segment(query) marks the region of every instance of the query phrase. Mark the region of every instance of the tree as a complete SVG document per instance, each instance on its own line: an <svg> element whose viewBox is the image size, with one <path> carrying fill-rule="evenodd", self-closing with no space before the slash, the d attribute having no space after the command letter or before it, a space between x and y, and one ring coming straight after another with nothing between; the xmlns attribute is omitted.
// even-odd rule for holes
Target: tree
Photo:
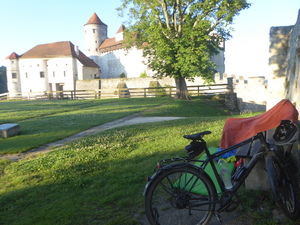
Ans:
<svg viewBox="0 0 300 225"><path fill-rule="evenodd" d="M7 92L7 84L6 71L6 67L2 66L0 68L0 94L3 93Z"/></svg>
<svg viewBox="0 0 300 225"><path fill-rule="evenodd" d="M185 79L192 79L199 76L208 82L212 82L215 71L215 64L211 61L211 57L219 52L221 42L230 37L231 25L235 16L242 10L250 6L246 0L122 0L122 6L118 9L121 13L121 17L127 9L130 21L133 21L128 28L125 34L125 39L128 46L136 45L138 47L143 48L144 55L148 60L148 64L151 69L156 72L157 77L167 76L175 78L177 99L191 99L188 93Z"/></svg>

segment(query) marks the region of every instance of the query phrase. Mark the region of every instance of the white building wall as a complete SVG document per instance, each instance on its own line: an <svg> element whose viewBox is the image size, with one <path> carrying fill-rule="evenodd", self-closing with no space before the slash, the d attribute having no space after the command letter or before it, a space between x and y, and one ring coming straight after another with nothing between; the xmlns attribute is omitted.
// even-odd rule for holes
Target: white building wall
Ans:
<svg viewBox="0 0 300 225"><path fill-rule="evenodd" d="M20 66L20 76L21 92L36 92L57 91L57 84L61 85L66 90L70 90L74 89L74 76L75 72L73 68L73 61L71 57L67 58L63 58L43 59L21 59L19 64ZM44 73L44 77L40 76L42 71Z"/></svg>
<svg viewBox="0 0 300 225"><path fill-rule="evenodd" d="M81 80L85 80L99 78L99 70L98 68L90 67L83 67L83 79Z"/></svg>
<svg viewBox="0 0 300 225"><path fill-rule="evenodd" d="M46 62L41 59L20 59L19 64L20 68L20 73L21 91L24 92L36 92L45 91L47 80L46 82L47 78L46 71L42 71L45 69L45 63ZM45 77L42 78L40 75L40 72L45 72Z"/></svg>
<svg viewBox="0 0 300 225"><path fill-rule="evenodd" d="M99 54L98 51L99 51L98 48L107 37L107 27L106 25L94 24L86 24L84 27L85 39L86 55L89 56L95 56Z"/></svg>
<svg viewBox="0 0 300 225"><path fill-rule="evenodd" d="M142 55L142 50L138 49L134 47L128 51L121 49L101 54L100 59L100 65L101 71L100 76L102 79L107 78L120 78L121 73L125 73L126 77L129 78L139 77L142 72L150 73L150 71L145 64L145 60Z"/></svg>
<svg viewBox="0 0 300 225"><path fill-rule="evenodd" d="M58 84L63 85L63 89L66 90L73 90L74 88L74 74L76 74L76 71L74 70L73 63L73 58L69 57L67 58L54 58L50 60L48 60L48 81L52 86L52 91L57 91L57 86Z"/></svg>
<svg viewBox="0 0 300 225"><path fill-rule="evenodd" d="M20 80L19 65L19 60L17 59L12 59L14 60L7 59L6 61L7 79L7 86L9 93L16 93L21 92ZM13 73L17 74L16 75L16 78L13 78Z"/></svg>

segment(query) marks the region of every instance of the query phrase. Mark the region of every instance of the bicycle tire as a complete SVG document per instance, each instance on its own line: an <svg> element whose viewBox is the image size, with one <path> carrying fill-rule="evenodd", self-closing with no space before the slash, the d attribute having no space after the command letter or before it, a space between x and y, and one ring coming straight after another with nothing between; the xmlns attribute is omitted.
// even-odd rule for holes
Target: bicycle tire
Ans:
<svg viewBox="0 0 300 225"><path fill-rule="evenodd" d="M181 167L169 168L156 176L148 188L147 194L145 196L145 209L148 220L153 225L172 225L187 224L191 225L196 224L208 224L212 217L216 205L215 200L217 196L216 189L206 173L205 174L197 169L190 166ZM202 206L196 206L195 204L201 202L205 204Z"/></svg>
<svg viewBox="0 0 300 225"><path fill-rule="evenodd" d="M297 188L295 180L289 168L283 168L280 161L277 157L269 154L266 158L266 167L268 174L270 186L275 200L277 204L280 209L285 215L287 217L292 220L295 220L299 218L299 205L297 192Z"/></svg>

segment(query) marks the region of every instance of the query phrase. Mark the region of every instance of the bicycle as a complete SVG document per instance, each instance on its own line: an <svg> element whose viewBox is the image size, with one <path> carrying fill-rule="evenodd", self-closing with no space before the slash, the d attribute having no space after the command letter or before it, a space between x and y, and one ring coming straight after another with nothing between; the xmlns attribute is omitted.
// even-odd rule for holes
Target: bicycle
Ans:
<svg viewBox="0 0 300 225"><path fill-rule="evenodd" d="M273 143L267 140L267 131L261 132L248 139L223 150L211 153L203 137L212 133L210 131L206 131L191 135L184 135L184 138L191 140L190 144L186 146L187 156L161 160L157 165L155 173L148 180L143 194L145 199L145 209L147 217L150 223L163 225L170 224L174 225L179 224L208 224L215 215L219 221L222 221L221 212L225 211L230 212L236 209L239 204L237 192L244 182L258 161L265 158L265 162L266 168L269 178L270 187L277 205L288 218L295 220L299 217L299 206L297 188L297 183L294 174L294 166L291 160L291 152L292 146L298 138L297 133L297 127L290 121L284 120L277 128L273 137L275 141ZM217 168L216 160L226 153L232 152L234 150L241 150L240 158L247 157L251 154L252 158L247 165L242 164L237 168L231 177L232 187L227 190ZM206 169L211 169L214 179L207 174ZM203 156L199 159L194 159L199 155ZM291 132L286 130L291 128Z"/></svg>

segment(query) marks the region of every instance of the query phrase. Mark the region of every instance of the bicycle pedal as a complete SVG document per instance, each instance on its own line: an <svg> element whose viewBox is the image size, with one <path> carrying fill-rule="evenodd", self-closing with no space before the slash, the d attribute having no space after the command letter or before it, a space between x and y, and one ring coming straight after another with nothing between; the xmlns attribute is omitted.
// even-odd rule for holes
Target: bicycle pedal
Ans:
<svg viewBox="0 0 300 225"><path fill-rule="evenodd" d="M223 222L223 219L221 215L217 213L215 213L214 216L216 216L216 217L219 222Z"/></svg>

